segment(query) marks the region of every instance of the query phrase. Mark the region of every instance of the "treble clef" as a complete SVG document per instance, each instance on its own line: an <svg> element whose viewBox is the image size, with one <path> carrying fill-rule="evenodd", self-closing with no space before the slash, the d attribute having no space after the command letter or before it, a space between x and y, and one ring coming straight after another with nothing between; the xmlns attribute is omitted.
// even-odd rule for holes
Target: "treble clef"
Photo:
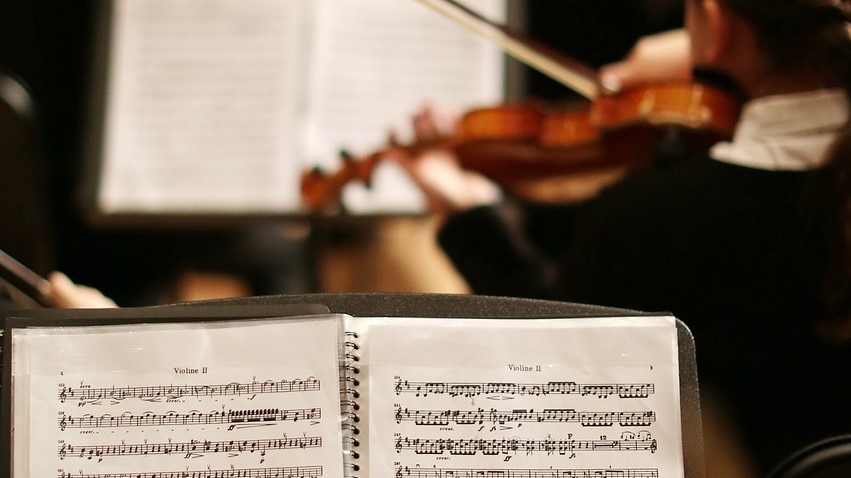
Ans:
<svg viewBox="0 0 851 478"><path fill-rule="evenodd" d="M397 407L396 409L395 418L397 424L400 423L401 423L402 417L402 411L401 407Z"/></svg>
<svg viewBox="0 0 851 478"><path fill-rule="evenodd" d="M397 379L395 385L395 391L396 395L400 395L402 390L402 384L401 379Z"/></svg>
<svg viewBox="0 0 851 478"><path fill-rule="evenodd" d="M66 428L67 424L66 417L63 415L60 421L59 426L61 431L64 431Z"/></svg>
<svg viewBox="0 0 851 478"><path fill-rule="evenodd" d="M399 453L401 452L402 446L402 439L400 436L398 439L397 437L395 444L396 452Z"/></svg>

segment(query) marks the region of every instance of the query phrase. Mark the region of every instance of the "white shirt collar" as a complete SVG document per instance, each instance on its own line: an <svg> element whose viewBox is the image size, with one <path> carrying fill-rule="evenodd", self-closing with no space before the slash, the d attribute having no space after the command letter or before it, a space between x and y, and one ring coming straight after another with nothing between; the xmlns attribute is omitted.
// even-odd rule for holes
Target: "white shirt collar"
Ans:
<svg viewBox="0 0 851 478"><path fill-rule="evenodd" d="M787 95L758 98L745 104L732 141L719 143L711 148L710 157L720 161L763 170L788 170L799 171L813 169L823 165L829 148L849 118L848 101L842 89L830 89Z"/></svg>

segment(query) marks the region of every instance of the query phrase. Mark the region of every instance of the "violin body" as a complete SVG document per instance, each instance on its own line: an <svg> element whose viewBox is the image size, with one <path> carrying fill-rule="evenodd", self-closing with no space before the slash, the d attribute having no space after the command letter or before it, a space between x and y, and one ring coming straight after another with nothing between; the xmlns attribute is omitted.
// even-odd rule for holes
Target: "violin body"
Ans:
<svg viewBox="0 0 851 478"><path fill-rule="evenodd" d="M643 166L651 162L662 141L673 134L682 135L685 142L697 151L732 136L739 113L740 103L724 91L704 85L689 83L672 83L631 90L618 95L600 97L589 105L565 109L543 109L532 106L477 110L464 116L459 127L459 140L453 147L462 167L476 171L503 185L522 179L527 180L586 173L620 167L632 168ZM510 126L506 132L488 125L499 121L504 117Z"/></svg>

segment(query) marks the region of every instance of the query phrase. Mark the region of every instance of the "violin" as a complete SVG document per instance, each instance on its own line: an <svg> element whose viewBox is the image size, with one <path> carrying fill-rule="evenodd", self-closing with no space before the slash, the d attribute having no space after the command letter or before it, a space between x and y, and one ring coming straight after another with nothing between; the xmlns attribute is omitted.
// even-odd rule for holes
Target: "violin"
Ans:
<svg viewBox="0 0 851 478"><path fill-rule="evenodd" d="M530 182L599 173L609 182L627 170L650 164L661 142L675 135L694 148L704 148L732 136L740 109L740 99L726 90L705 84L690 82L675 82L651 85L607 95L600 94L596 71L545 47L526 40L452 0L417 0L500 45L509 54L585 96L590 104L565 108L547 107L537 104L507 105L474 109L465 113L451 136L434 140L401 145L393 141L385 148L358 159L344 154L342 167L333 176L316 169L303 175L301 187L304 204L314 211L336 202L343 187L348 181L359 181L367 185L373 169L381 160L415 156L430 148L447 148L453 152L461 167L484 175L511 193L520 194Z"/></svg>

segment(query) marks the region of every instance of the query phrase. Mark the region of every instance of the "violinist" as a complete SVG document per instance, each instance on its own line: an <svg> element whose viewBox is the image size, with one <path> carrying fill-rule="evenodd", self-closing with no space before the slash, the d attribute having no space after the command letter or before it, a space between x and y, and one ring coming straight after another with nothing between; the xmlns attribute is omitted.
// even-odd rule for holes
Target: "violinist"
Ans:
<svg viewBox="0 0 851 478"><path fill-rule="evenodd" d="M599 76L602 87L613 92L675 76L708 77L734 86L746 98L733 138L692 157L637 171L577 206L535 206L503 198L482 178L457 168L450 157L434 152L408 165L444 217L438 240L475 293L550 298L648 311L670 311L689 326L695 337L702 391L716 390L733 416L757 470L762 474L795 450L821 438L851 432L851 396L836 384L851 377L851 128L848 115L851 90L851 40L847 20L847 3L836 0L686 0L685 31L641 39L624 62L604 68ZM475 188L452 188L472 182Z"/></svg>

